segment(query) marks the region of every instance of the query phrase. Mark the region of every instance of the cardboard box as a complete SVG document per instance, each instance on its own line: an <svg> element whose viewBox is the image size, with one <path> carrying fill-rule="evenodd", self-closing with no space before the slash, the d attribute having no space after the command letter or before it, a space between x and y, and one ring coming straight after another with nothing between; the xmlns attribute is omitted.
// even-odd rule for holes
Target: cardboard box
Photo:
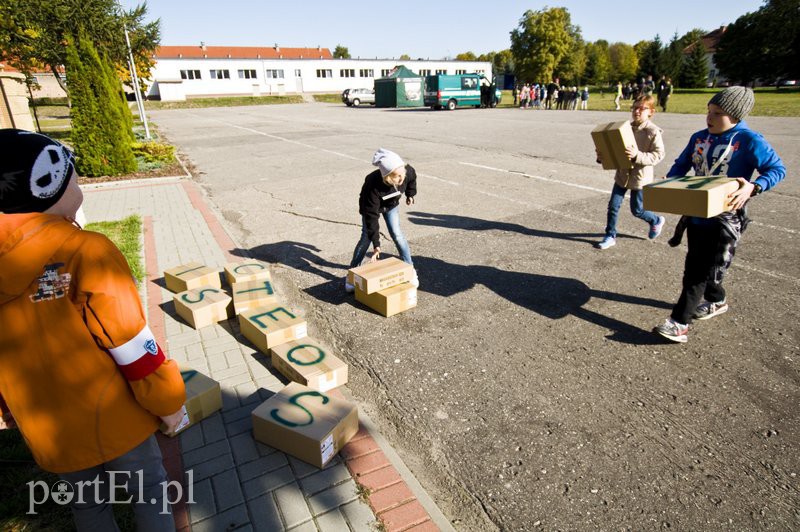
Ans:
<svg viewBox="0 0 800 532"><path fill-rule="evenodd" d="M220 270L212 268L196 262L193 262L165 270L164 276L167 289L173 292L178 293L195 288L206 286L217 288L221 288Z"/></svg>
<svg viewBox="0 0 800 532"><path fill-rule="evenodd" d="M307 337L307 325L306 320L295 315L279 303L245 311L239 315L240 328L243 335L252 342L265 354L269 354L269 348L294 340L298 340Z"/></svg>
<svg viewBox="0 0 800 532"><path fill-rule="evenodd" d="M596 149L600 154L603 169L629 169L633 168L633 164L626 154L625 149L632 145L636 146L636 142L630 122L626 120L621 122L615 122L598 125L591 133Z"/></svg>
<svg viewBox="0 0 800 532"><path fill-rule="evenodd" d="M308 463L321 468L333 458L339 451L358 432L358 413L356 405L341 399L332 397L297 383L291 383L255 409L252 414L254 439L282 451Z"/></svg>
<svg viewBox="0 0 800 532"><path fill-rule="evenodd" d="M412 266L394 257L391 257L366 264L352 269L348 271L348 282L361 289L364 293L369 294L395 286L412 280L414 275L414 270Z"/></svg>
<svg viewBox="0 0 800 532"><path fill-rule="evenodd" d="M727 196L739 188L738 182L734 179L723 176L686 176L657 181L643 187L643 204L645 209L660 212L707 218L713 217L729 209Z"/></svg>
<svg viewBox="0 0 800 532"><path fill-rule="evenodd" d="M388 317L417 306L417 289L409 283L404 283L381 291L370 294L365 293L356 285L355 294L356 300L376 311L384 316Z"/></svg>
<svg viewBox="0 0 800 532"><path fill-rule="evenodd" d="M234 312L237 315L244 311L258 307L273 305L280 303L275 295L271 280L267 279L239 282L232 283L232 289Z"/></svg>
<svg viewBox="0 0 800 532"><path fill-rule="evenodd" d="M248 260L246 261L229 263L225 265L224 270L227 281L231 286L235 283L241 282L261 280L271 281L271 276L268 264L257 260Z"/></svg>
<svg viewBox="0 0 800 532"><path fill-rule="evenodd" d="M231 317L231 297L220 288L202 287L182 292L173 296L176 313L196 329L208 326Z"/></svg>
<svg viewBox="0 0 800 532"><path fill-rule="evenodd" d="M219 383L205 375L187 366L181 366L180 371L186 387L186 401L184 405L185 413L184 418L178 428L173 432L166 432L163 423L161 429L168 437L173 437L189 426L196 424L222 408L222 397Z"/></svg>
<svg viewBox="0 0 800 532"><path fill-rule="evenodd" d="M310 337L307 337L300 341L291 341L271 348L273 367L286 377L291 380L318 391L325 392L345 384L348 379L348 365L333 354L331 349Z"/></svg>

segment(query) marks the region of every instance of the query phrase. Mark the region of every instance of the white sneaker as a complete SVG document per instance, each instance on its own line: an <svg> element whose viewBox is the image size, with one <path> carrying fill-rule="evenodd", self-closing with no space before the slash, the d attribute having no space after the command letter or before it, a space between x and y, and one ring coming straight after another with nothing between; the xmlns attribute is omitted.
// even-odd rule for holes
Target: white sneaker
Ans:
<svg viewBox="0 0 800 532"><path fill-rule="evenodd" d="M410 284L416 288L419 287L419 280L415 269L414 274L412 280L411 279Z"/></svg>
<svg viewBox="0 0 800 532"><path fill-rule="evenodd" d="M345 277L345 291L348 293L353 293L355 289L354 285L349 283Z"/></svg>
<svg viewBox="0 0 800 532"><path fill-rule="evenodd" d="M608 249L616 244L616 239L610 236L606 236L601 242L595 244L595 247L602 250Z"/></svg>

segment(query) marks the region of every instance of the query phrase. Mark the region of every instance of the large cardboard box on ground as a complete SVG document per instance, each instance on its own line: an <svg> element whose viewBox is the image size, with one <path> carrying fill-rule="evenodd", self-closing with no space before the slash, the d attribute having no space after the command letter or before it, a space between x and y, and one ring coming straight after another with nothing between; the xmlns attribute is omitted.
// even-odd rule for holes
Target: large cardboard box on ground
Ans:
<svg viewBox="0 0 800 532"><path fill-rule="evenodd" d="M180 316L196 329L211 325L220 321L228 319L231 315L231 297L220 288L202 287L188 290L174 295L173 299L176 312Z"/></svg>
<svg viewBox="0 0 800 532"><path fill-rule="evenodd" d="M273 367L290 380L297 382L317 391L325 392L345 384L348 379L348 366L332 353L331 349L310 337L307 337L299 341L291 341L271 348Z"/></svg>
<svg viewBox="0 0 800 532"><path fill-rule="evenodd" d="M404 283L370 294L364 293L356 284L355 295L356 300L360 302L386 317L388 317L412 308L417 305L417 289L409 283Z"/></svg>
<svg viewBox="0 0 800 532"><path fill-rule="evenodd" d="M739 188L738 182L734 179L723 176L686 176L657 181L642 188L644 209L660 212L707 218L713 217L723 212L730 211L727 196Z"/></svg>
<svg viewBox="0 0 800 532"><path fill-rule="evenodd" d="M358 430L358 413L356 405L344 400L332 397L294 382L288 385L256 408L252 414L253 432L255 439L320 468L330 461Z"/></svg>
<svg viewBox="0 0 800 532"><path fill-rule="evenodd" d="M256 260L248 260L240 262L232 262L225 265L224 270L227 281L231 286L235 283L249 281L264 280L271 281L271 275L269 269L269 265L263 262Z"/></svg>
<svg viewBox="0 0 800 532"><path fill-rule="evenodd" d="M232 284L231 288L233 299L234 313L237 315L247 310L258 307L278 304L278 300L274 292L271 280L267 279L238 282Z"/></svg>
<svg viewBox="0 0 800 532"><path fill-rule="evenodd" d="M636 142L630 122L626 120L621 122L615 122L598 125L591 133L596 149L600 154L600 158L604 169L629 169L633 168L633 164L625 152L626 147L633 145L635 146Z"/></svg>
<svg viewBox="0 0 800 532"><path fill-rule="evenodd" d="M201 373L187 366L181 366L180 371L186 387L186 398L184 419L175 432L166 432L163 423L161 429L167 436L173 437L189 426L196 424L222 408L222 401L221 388L218 382Z"/></svg>
<svg viewBox="0 0 800 532"><path fill-rule="evenodd" d="M394 257L391 257L354 268L348 271L348 282L361 289L362 292L369 294L403 283L411 281L414 275L414 271L412 266Z"/></svg>
<svg viewBox="0 0 800 532"><path fill-rule="evenodd" d="M265 354L269 354L270 348L293 340L299 340L307 336L307 325L306 320L296 315L278 303L278 304L254 308L239 314L239 321L242 334L253 343Z"/></svg>
<svg viewBox="0 0 800 532"><path fill-rule="evenodd" d="M218 269L211 268L200 263L194 262L165 270L164 275L166 287L173 292L178 293L195 288L206 286L210 287L221 288L221 283Z"/></svg>

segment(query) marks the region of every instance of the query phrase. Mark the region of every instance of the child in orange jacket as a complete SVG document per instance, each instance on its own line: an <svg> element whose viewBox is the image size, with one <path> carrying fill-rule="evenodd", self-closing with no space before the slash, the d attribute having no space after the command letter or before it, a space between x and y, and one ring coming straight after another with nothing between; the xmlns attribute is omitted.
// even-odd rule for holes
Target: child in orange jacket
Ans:
<svg viewBox="0 0 800 532"><path fill-rule="evenodd" d="M176 363L166 358L147 325L138 292L128 266L120 251L103 235L81 229L74 220L83 198L77 183L73 156L67 148L43 135L14 129L0 130L0 324L0 412L6 425L19 427L38 465L71 483L77 492L71 505L77 529L116 530L110 500L108 471L118 472L116 484L124 483L136 502L134 508L140 530L174 530L172 515L161 508L166 478L154 432L162 422L174 429L182 418L185 388ZM82 487L82 503L76 495Z"/></svg>

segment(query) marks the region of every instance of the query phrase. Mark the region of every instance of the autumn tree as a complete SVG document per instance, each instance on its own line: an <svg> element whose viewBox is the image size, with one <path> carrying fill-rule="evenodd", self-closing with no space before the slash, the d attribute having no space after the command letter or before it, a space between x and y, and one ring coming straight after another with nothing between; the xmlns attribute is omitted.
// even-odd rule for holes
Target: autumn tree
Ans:
<svg viewBox="0 0 800 532"><path fill-rule="evenodd" d="M585 75L589 82L593 84L604 84L611 78L612 66L609 46L607 42L603 40L599 40L593 43L589 43L586 47L586 51L587 59Z"/></svg>
<svg viewBox="0 0 800 532"><path fill-rule="evenodd" d="M551 80L567 54L573 49L574 39L569 11L565 8L550 8L537 11L527 10L519 22L518 27L511 32L511 52L514 60L516 73L519 78L526 80Z"/></svg>
<svg viewBox="0 0 800 532"><path fill-rule="evenodd" d="M610 44L608 51L611 64L610 80L626 82L635 78L639 68L638 61L638 57L633 46L620 42Z"/></svg>
<svg viewBox="0 0 800 532"><path fill-rule="evenodd" d="M466 61L476 61L477 59L476 55L471 51L467 51L467 52L460 53L455 56L455 60Z"/></svg>

